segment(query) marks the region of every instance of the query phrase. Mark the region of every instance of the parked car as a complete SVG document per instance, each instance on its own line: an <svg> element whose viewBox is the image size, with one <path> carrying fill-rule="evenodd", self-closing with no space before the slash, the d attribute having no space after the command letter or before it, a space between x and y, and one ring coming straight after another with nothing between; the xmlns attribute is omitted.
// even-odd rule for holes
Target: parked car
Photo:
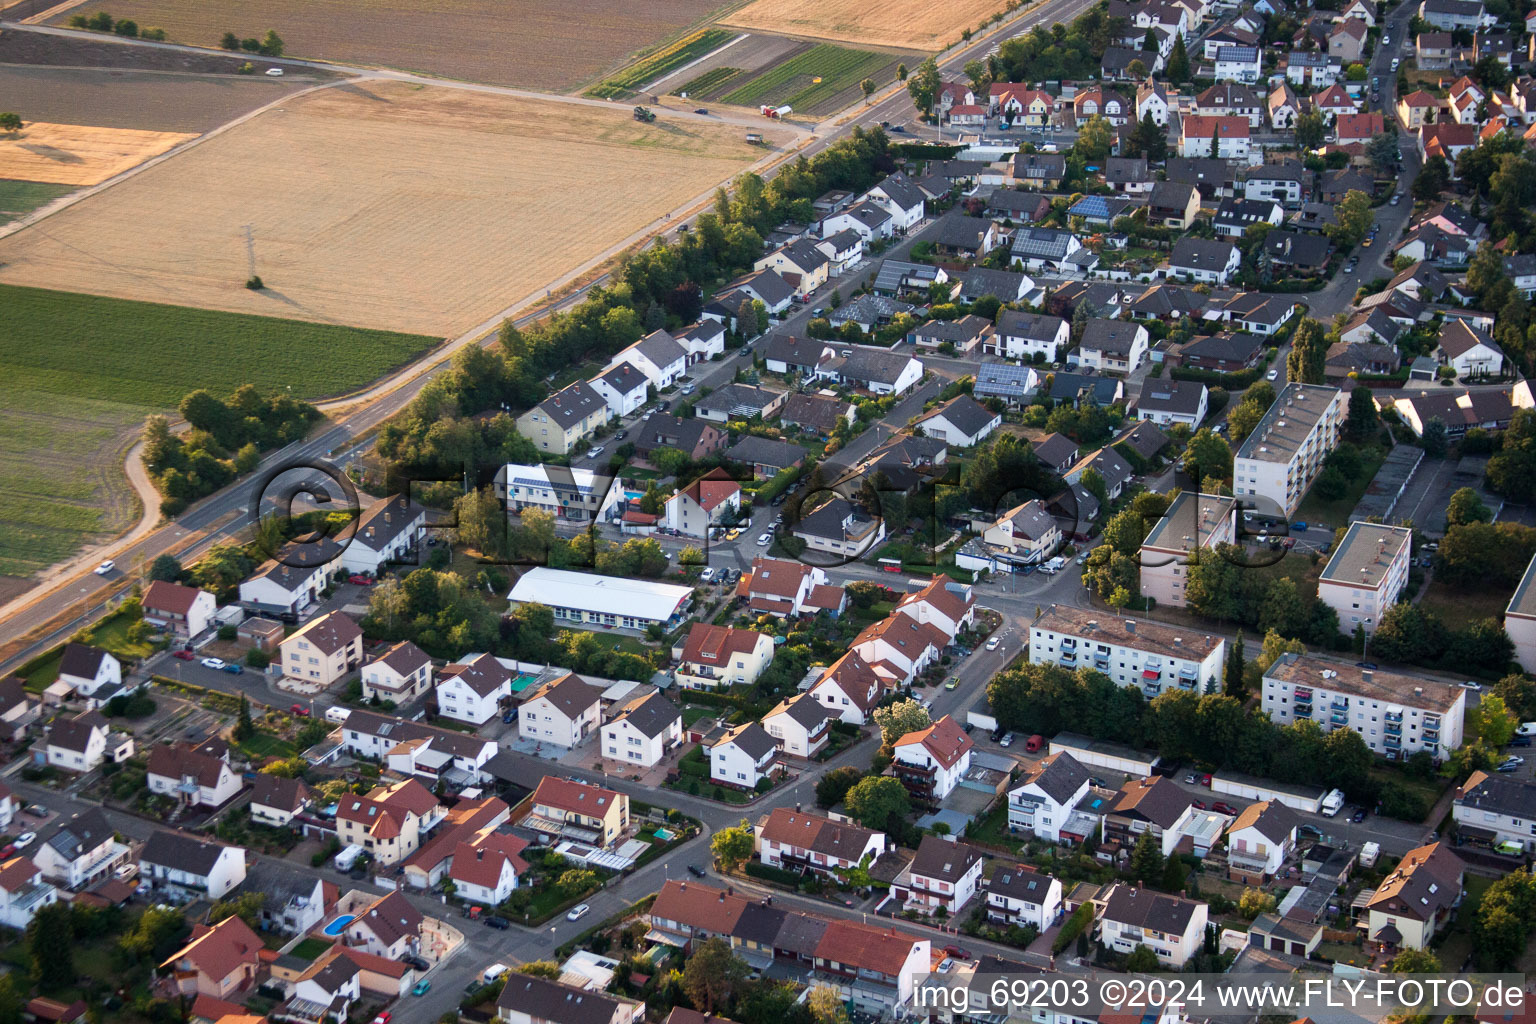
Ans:
<svg viewBox="0 0 1536 1024"><path fill-rule="evenodd" d="M431 969L431 963L424 958L413 954L406 954L401 957L401 961L411 967L419 971L426 971Z"/></svg>
<svg viewBox="0 0 1536 1024"><path fill-rule="evenodd" d="M1357 809L1351 818L1351 822L1358 824L1364 822L1367 816L1367 812L1363 809Z"/></svg>
<svg viewBox="0 0 1536 1024"><path fill-rule="evenodd" d="M1210 788L1212 784L1212 775L1208 773L1201 774L1200 784L1206 788Z"/></svg>
<svg viewBox="0 0 1536 1024"><path fill-rule="evenodd" d="M996 651L1000 645L1000 637L993 637L989 638L986 644L986 649L990 651Z"/></svg>
<svg viewBox="0 0 1536 1024"><path fill-rule="evenodd" d="M1494 769L1498 773L1510 774L1518 771L1521 766L1513 763L1502 763Z"/></svg>
<svg viewBox="0 0 1536 1024"><path fill-rule="evenodd" d="M1525 758L1517 755L1507 755L1505 758L1503 763L1520 765L1525 763Z"/></svg>
<svg viewBox="0 0 1536 1024"><path fill-rule="evenodd" d="M1302 837L1308 837L1319 840L1323 837L1324 833L1319 827L1309 824L1303 824L1298 827L1298 835Z"/></svg>
<svg viewBox="0 0 1536 1024"><path fill-rule="evenodd" d="M960 959L971 959L972 955L970 951L955 945L948 945L943 948L943 952L948 956Z"/></svg>
<svg viewBox="0 0 1536 1024"><path fill-rule="evenodd" d="M281 68L273 67L268 69L265 73L267 76L276 77L280 77L284 75L284 70Z"/></svg>
<svg viewBox="0 0 1536 1024"><path fill-rule="evenodd" d="M773 535L770 533L764 533L757 538L757 545L761 547L767 547L773 542Z"/></svg>
<svg viewBox="0 0 1536 1024"><path fill-rule="evenodd" d="M348 582L355 585L366 586L372 585L374 581L371 577L358 574L349 577Z"/></svg>
<svg viewBox="0 0 1536 1024"><path fill-rule="evenodd" d="M23 809L23 813L40 819L48 817L50 812L45 805L37 804L30 804Z"/></svg>
<svg viewBox="0 0 1536 1024"><path fill-rule="evenodd" d="M498 916L490 916L485 919L485 924L489 927L499 930L508 930L510 926L510 922L506 919Z"/></svg>
<svg viewBox="0 0 1536 1024"><path fill-rule="evenodd" d="M36 833L28 831L23 833L16 838L14 844L17 849L23 849L32 844L37 838Z"/></svg>
<svg viewBox="0 0 1536 1024"><path fill-rule="evenodd" d="M183 649L179 649L172 652L172 656L180 660L189 661L195 660L195 653Z"/></svg>
<svg viewBox="0 0 1536 1024"><path fill-rule="evenodd" d="M603 454L605 449L602 445L589 449L588 456L594 458L595 458Z"/></svg>
<svg viewBox="0 0 1536 1024"><path fill-rule="evenodd" d="M1475 691L1481 691L1482 687L1481 684L1474 681L1468 680L1460 684L1463 689Z"/></svg>
<svg viewBox="0 0 1536 1024"><path fill-rule="evenodd" d="M584 903L574 906L567 914L568 921L576 921L587 915L590 911L590 906Z"/></svg>
<svg viewBox="0 0 1536 1024"><path fill-rule="evenodd" d="M293 703L290 708L290 713L302 717L309 717L311 713L310 709L305 705L298 703Z"/></svg>
<svg viewBox="0 0 1536 1024"><path fill-rule="evenodd" d="M389 1024L392 1020L392 1015L388 1010L380 1012L372 1021L371 1024Z"/></svg>
<svg viewBox="0 0 1536 1024"><path fill-rule="evenodd" d="M1278 370L1270 370L1266 375L1266 379L1269 381L1275 381L1278 377Z"/></svg>
<svg viewBox="0 0 1536 1024"><path fill-rule="evenodd" d="M708 115L710 111L706 108L696 108L694 111L695 114L702 115Z"/></svg>
<svg viewBox="0 0 1536 1024"><path fill-rule="evenodd" d="M214 657L204 657L200 663L203 667L215 670L223 670L226 664L222 659Z"/></svg>
<svg viewBox="0 0 1536 1024"><path fill-rule="evenodd" d="M1238 809L1231 805L1225 802L1218 801L1211 804L1211 809L1218 813L1235 816L1239 813Z"/></svg>
<svg viewBox="0 0 1536 1024"><path fill-rule="evenodd" d="M1193 785L1198 783L1198 776L1194 773L1188 773L1184 780L1185 784Z"/></svg>
<svg viewBox="0 0 1536 1024"><path fill-rule="evenodd" d="M1196 810L1207 810L1207 805L1204 801L1198 800L1192 800L1191 804Z"/></svg>
<svg viewBox="0 0 1536 1024"><path fill-rule="evenodd" d="M101 563L94 571L98 575L105 576L109 574L115 569L115 565L114 561L109 559Z"/></svg>
<svg viewBox="0 0 1536 1024"><path fill-rule="evenodd" d="M413 995L418 997L423 996L431 989L431 983L429 980L424 979L417 982L411 990Z"/></svg>
<svg viewBox="0 0 1536 1024"><path fill-rule="evenodd" d="M1533 743L1532 737L1518 735L1513 737L1508 745L1512 747L1531 747Z"/></svg>
<svg viewBox="0 0 1536 1024"><path fill-rule="evenodd" d="M1014 734L1011 732L1006 732L998 742L1001 747L1009 747L1014 741Z"/></svg>
<svg viewBox="0 0 1536 1024"><path fill-rule="evenodd" d="M705 878L707 873L703 867L695 864L687 864L687 870L696 877L701 878Z"/></svg>
<svg viewBox="0 0 1536 1024"><path fill-rule="evenodd" d="M951 675L945 680L944 689L948 691L952 691L956 689L958 684L958 677Z"/></svg>
<svg viewBox="0 0 1536 1024"><path fill-rule="evenodd" d="M221 670L229 674L236 675L243 674L245 668L238 663L230 662L224 664Z"/></svg>

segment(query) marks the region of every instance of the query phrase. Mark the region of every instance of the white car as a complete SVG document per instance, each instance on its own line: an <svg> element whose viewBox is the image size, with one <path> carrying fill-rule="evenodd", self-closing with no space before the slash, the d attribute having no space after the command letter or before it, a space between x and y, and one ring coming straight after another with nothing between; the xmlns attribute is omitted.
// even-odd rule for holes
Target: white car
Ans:
<svg viewBox="0 0 1536 1024"><path fill-rule="evenodd" d="M986 650L993 651L997 650L1000 644L1000 638L996 637L991 637L986 644Z"/></svg>
<svg viewBox="0 0 1536 1024"><path fill-rule="evenodd" d="M35 841L37 837L35 832L26 832L18 836L14 842L14 846L18 849L24 848L30 845Z"/></svg>
<svg viewBox="0 0 1536 1024"><path fill-rule="evenodd" d="M1519 736L1536 737L1536 721L1524 722L1516 731Z"/></svg>
<svg viewBox="0 0 1536 1024"><path fill-rule="evenodd" d="M768 547L773 542L773 535L770 533L763 533L757 540L757 545L761 547Z"/></svg>
<svg viewBox="0 0 1536 1024"><path fill-rule="evenodd" d="M200 663L204 667L215 670L221 670L225 667L225 663L222 659L213 657L202 658Z"/></svg>
<svg viewBox="0 0 1536 1024"><path fill-rule="evenodd" d="M1266 375L1266 380L1271 381L1275 381L1278 377L1278 370L1270 370Z"/></svg>
<svg viewBox="0 0 1536 1024"><path fill-rule="evenodd" d="M267 76L280 77L284 75L283 69L276 67L268 69L265 73Z"/></svg>
<svg viewBox="0 0 1536 1024"><path fill-rule="evenodd" d="M685 395L692 394L695 390L695 384L686 384L681 387L680 392Z"/></svg>
<svg viewBox="0 0 1536 1024"><path fill-rule="evenodd" d="M105 576L111 573L115 569L115 565L114 561L109 559L101 563L94 571L98 575Z"/></svg>
<svg viewBox="0 0 1536 1024"><path fill-rule="evenodd" d="M1506 764L1523 765L1525 762L1525 758L1517 755L1507 755L1503 763Z"/></svg>
<svg viewBox="0 0 1536 1024"><path fill-rule="evenodd" d="M590 906L584 903L572 908L567 914L568 921L576 921L580 919L590 912Z"/></svg>
<svg viewBox="0 0 1536 1024"><path fill-rule="evenodd" d="M1463 689L1475 691L1482 691L1482 685L1476 682L1468 680L1460 684Z"/></svg>

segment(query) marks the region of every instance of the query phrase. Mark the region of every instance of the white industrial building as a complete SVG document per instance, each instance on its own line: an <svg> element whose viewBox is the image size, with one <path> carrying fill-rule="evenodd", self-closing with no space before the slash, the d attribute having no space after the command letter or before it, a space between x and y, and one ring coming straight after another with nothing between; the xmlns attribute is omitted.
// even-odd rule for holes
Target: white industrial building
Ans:
<svg viewBox="0 0 1536 1024"><path fill-rule="evenodd" d="M630 578L622 578L536 566L525 572L514 585L508 597L512 605L539 604L552 608L557 625L578 624L609 628L643 630L654 622L670 628L685 618L692 606L693 589L689 587Z"/></svg>

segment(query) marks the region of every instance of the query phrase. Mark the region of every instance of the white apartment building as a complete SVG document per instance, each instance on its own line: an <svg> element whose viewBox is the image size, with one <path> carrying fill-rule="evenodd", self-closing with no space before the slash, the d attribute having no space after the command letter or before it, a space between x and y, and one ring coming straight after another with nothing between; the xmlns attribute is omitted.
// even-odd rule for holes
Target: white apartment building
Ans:
<svg viewBox="0 0 1536 1024"><path fill-rule="evenodd" d="M833 712L822 706L817 697L807 691L782 701L761 718L761 723L777 743L782 753L799 758L814 757L828 741Z"/></svg>
<svg viewBox="0 0 1536 1024"><path fill-rule="evenodd" d="M756 722L750 722L735 727L725 732L709 751L712 782L728 785L743 789L751 789L772 774L779 756L778 744L762 725Z"/></svg>
<svg viewBox="0 0 1536 1024"><path fill-rule="evenodd" d="M1274 722L1283 725L1301 719L1312 719L1325 733L1336 728L1353 728L1373 751L1390 759L1405 759L1421 749L1444 759L1462 743L1466 691L1455 685L1415 676L1362 668L1355 664L1307 655L1285 654L1264 673L1262 688L1263 709Z"/></svg>
<svg viewBox="0 0 1536 1024"><path fill-rule="evenodd" d="M1114 617L1106 613L1054 604L1031 625L1029 661L1057 665L1073 670L1083 665L1103 673L1121 686L1138 686L1149 699L1175 686L1202 694L1220 692L1224 674L1225 642L1222 638L1146 620Z"/></svg>
<svg viewBox="0 0 1536 1024"><path fill-rule="evenodd" d="M550 465L507 464L497 474L496 485L497 496L509 512L531 507L547 512L562 520L577 521L592 521L617 500L619 493L611 476L598 474L589 469Z"/></svg>
<svg viewBox="0 0 1536 1024"><path fill-rule="evenodd" d="M1177 496L1164 516L1153 527L1142 544L1139 555L1141 592L1143 596L1154 598L1158 604L1184 608L1187 604L1185 588L1192 553L1199 552L1198 557L1216 558L1216 547L1236 543L1236 500L1229 497L1184 491Z"/></svg>
<svg viewBox="0 0 1536 1024"><path fill-rule="evenodd" d="M1265 800L1249 805L1233 820L1226 832L1228 851L1228 879L1247 884L1261 884L1278 873L1295 847L1301 820L1297 812L1283 803Z"/></svg>
<svg viewBox="0 0 1536 1024"><path fill-rule="evenodd" d="M1373 634L1384 612L1395 603L1407 582L1411 561L1412 533L1410 528L1355 521L1332 554L1319 580L1317 597L1337 612L1341 632L1351 634L1362 625L1367 636Z"/></svg>
<svg viewBox="0 0 1536 1024"><path fill-rule="evenodd" d="M926 728L905 734L893 743L893 771L906 787L915 804L934 807L943 801L970 769L973 740L951 716L946 715Z"/></svg>
<svg viewBox="0 0 1536 1024"><path fill-rule="evenodd" d="M778 807L757 824L756 831L757 854L762 863L775 867L805 868L827 875L858 866L867 857L871 863L887 849L885 833L863 828L855 823L808 812L799 812L787 807Z"/></svg>
<svg viewBox="0 0 1536 1024"><path fill-rule="evenodd" d="M913 859L897 876L891 884L892 899L901 900L906 908L930 914L941 907L949 917L955 915L974 897L981 884L985 860L979 851L966 843L928 834L923 836Z"/></svg>
<svg viewBox="0 0 1536 1024"><path fill-rule="evenodd" d="M691 587L630 578L609 576L539 566L523 572L509 593L509 601L513 607L528 603L542 604L551 608L557 627L573 624L604 628L643 630L653 623L674 628L692 608L693 591Z"/></svg>
<svg viewBox="0 0 1536 1024"><path fill-rule="evenodd" d="M1287 384L1266 414L1238 450L1234 459L1234 489L1237 497L1266 515L1292 516L1323 466L1324 459L1337 446L1347 413L1347 398L1340 388L1293 383Z"/></svg>
<svg viewBox="0 0 1536 1024"><path fill-rule="evenodd" d="M1180 969L1202 948L1208 917L1208 908L1205 903L1143 889L1118 881L1103 895L1095 898L1097 931L1104 944L1117 953L1128 954L1140 945L1149 946L1163 966Z"/></svg>
<svg viewBox="0 0 1536 1024"><path fill-rule="evenodd" d="M1515 648L1515 660L1527 672L1536 671L1536 557L1533 557L1511 599L1505 613L1504 628Z"/></svg>
<svg viewBox="0 0 1536 1024"><path fill-rule="evenodd" d="M388 700L400 705L425 693L433 685L433 672L430 657L411 641L400 641L392 646L383 654L363 667L361 678L364 700L371 700L376 697L381 701Z"/></svg>

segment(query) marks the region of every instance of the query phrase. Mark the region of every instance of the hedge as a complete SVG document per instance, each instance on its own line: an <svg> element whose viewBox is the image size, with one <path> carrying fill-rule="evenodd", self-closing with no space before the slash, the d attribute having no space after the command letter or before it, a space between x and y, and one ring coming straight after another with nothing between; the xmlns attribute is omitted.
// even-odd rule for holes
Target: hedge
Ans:
<svg viewBox="0 0 1536 1024"><path fill-rule="evenodd" d="M1190 367L1173 367L1170 372L1172 379L1203 383L1209 386L1220 386L1226 388L1229 392L1243 390L1259 379L1262 368L1257 367L1229 373Z"/></svg>
<svg viewBox="0 0 1536 1024"><path fill-rule="evenodd" d="M748 861L744 866L745 873L751 876L780 884L792 888L799 888L801 877L799 873L753 861Z"/></svg>
<svg viewBox="0 0 1536 1024"><path fill-rule="evenodd" d="M1052 943L1052 955L1058 955L1081 934L1085 932L1092 920L1093 914L1092 904L1085 902L1069 917Z"/></svg>
<svg viewBox="0 0 1536 1024"><path fill-rule="evenodd" d="M928 160L944 160L953 159L964 147L957 145L941 145L921 143L895 143L888 147L891 154L899 157Z"/></svg>

